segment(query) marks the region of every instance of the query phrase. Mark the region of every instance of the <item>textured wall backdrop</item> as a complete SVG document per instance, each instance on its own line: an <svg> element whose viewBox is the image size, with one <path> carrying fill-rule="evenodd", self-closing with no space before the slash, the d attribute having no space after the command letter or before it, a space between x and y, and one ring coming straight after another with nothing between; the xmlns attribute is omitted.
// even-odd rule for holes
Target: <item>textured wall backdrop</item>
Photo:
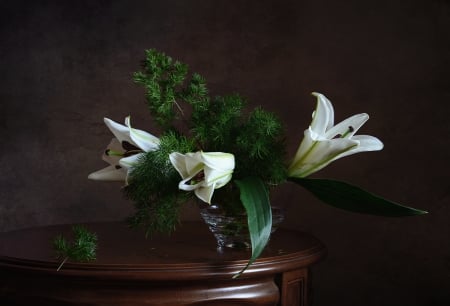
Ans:
<svg viewBox="0 0 450 306"><path fill-rule="evenodd" d="M385 148L382 152L361 154L339 161L315 175L346 180L403 203L431 211L427 216L396 219L357 215L325 206L296 186L286 185L273 195L273 200L288 207L286 226L312 232L328 246L329 257L314 268L315 305L450 305L449 153L450 51L450 2L445 0L389 1L166 1L43 1L1 0L0 5L0 149L0 231L50 224L123 219L132 211L132 205L122 197L119 184L87 181L88 173L106 166L99 158L111 135L101 120L104 116L120 121L130 113L135 126L159 134L146 111L142 89L131 82L131 73L138 70L146 48L157 48L190 65L191 69L205 76L214 95L237 92L247 97L251 106L261 105L277 114L287 123L289 154L294 154L315 104L311 91L318 91L327 95L335 105L337 121L358 112L367 112L372 116L361 131L384 140ZM195 207L188 207L185 218L197 218Z"/></svg>

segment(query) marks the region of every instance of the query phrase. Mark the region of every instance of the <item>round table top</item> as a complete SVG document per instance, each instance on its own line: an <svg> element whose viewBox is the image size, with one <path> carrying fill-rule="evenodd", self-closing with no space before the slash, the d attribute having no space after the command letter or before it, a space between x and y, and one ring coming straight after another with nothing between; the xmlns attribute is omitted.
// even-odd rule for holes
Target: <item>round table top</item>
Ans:
<svg viewBox="0 0 450 306"><path fill-rule="evenodd" d="M119 278L124 277L163 279L202 277L208 278L213 274L227 277L240 271L247 263L251 255L251 250L240 250L225 248L218 250L215 238L203 222L183 222L172 235L159 234L146 238L143 231L131 229L123 222L84 223L89 230L96 232L98 239L97 260L86 263L67 261L59 272L55 271L62 260L57 258L52 245L53 239L60 234L70 237L72 225L55 225L0 233L0 269L16 269L44 273L52 273L86 275L114 275ZM310 265L323 257L326 251L322 243L310 234L286 229L278 229L272 236L270 242L261 256L244 274L274 273Z"/></svg>

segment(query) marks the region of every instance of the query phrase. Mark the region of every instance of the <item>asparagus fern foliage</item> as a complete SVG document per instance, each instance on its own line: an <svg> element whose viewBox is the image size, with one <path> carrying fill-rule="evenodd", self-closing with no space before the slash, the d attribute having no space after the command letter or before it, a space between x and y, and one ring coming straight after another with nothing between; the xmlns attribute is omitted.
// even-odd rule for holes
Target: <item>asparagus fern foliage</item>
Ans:
<svg viewBox="0 0 450 306"><path fill-rule="evenodd" d="M73 237L73 241L69 241L61 234L56 237L53 241L53 245L55 250L57 254L57 257L63 259L63 260L57 269L59 271L66 262L68 260L80 262L86 262L91 261L96 259L97 241L97 235L89 230L83 226L79 225L75 225L72 227Z"/></svg>
<svg viewBox="0 0 450 306"><path fill-rule="evenodd" d="M178 223L180 206L190 198L191 194L178 189L179 175L169 163L168 156L171 152L186 153L196 151L211 151L230 152L234 155L236 165L232 179L243 179L247 177L260 177L266 189L285 180L287 170L285 165L284 132L281 122L275 115L258 107L250 112L246 112L247 101L237 94L211 97L205 80L199 73L189 73L187 66L156 50L147 50L142 70L134 74L134 81L145 88L147 105L152 116L161 129L159 150L148 153L132 171L132 176L124 190L127 197L135 202L136 212L130 219L132 226L144 226L148 234L158 231L167 232L173 231ZM222 196L228 200L222 202L229 205L229 211L244 209L239 197L239 189L232 184L214 194L215 201Z"/></svg>

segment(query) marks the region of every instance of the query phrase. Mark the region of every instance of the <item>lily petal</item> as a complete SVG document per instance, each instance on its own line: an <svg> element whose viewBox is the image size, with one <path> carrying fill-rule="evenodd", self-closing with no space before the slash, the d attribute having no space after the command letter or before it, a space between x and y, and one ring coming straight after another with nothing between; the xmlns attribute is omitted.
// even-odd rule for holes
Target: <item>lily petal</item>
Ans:
<svg viewBox="0 0 450 306"><path fill-rule="evenodd" d="M206 186L202 188L196 188L194 192L197 197L203 201L209 204L211 204L211 200L214 192L215 187L216 189L215 185L210 185L212 186Z"/></svg>
<svg viewBox="0 0 450 306"><path fill-rule="evenodd" d="M289 169L290 176L295 177L305 177L315 172L320 170L331 163L333 161L343 156L347 152L358 146L358 141L351 139L330 139L332 140L327 140L315 142L314 146L302 160L300 160L298 164L294 164Z"/></svg>
<svg viewBox="0 0 450 306"><path fill-rule="evenodd" d="M135 145L129 135L129 128L112 120L108 118L104 118L104 122L113 134L118 140L121 144L124 140L125 141L132 143Z"/></svg>
<svg viewBox="0 0 450 306"><path fill-rule="evenodd" d="M174 153L169 154L169 159L171 163L183 179L189 176L188 172L187 172L184 160L184 155L180 153L176 152L172 152Z"/></svg>
<svg viewBox="0 0 450 306"><path fill-rule="evenodd" d="M294 168L301 164L308 153L310 151L313 149L313 145L316 139L314 139L313 134L315 134L311 129L310 127L309 129L305 130L304 133L304 137L298 149L294 158L294 162L291 164L290 168Z"/></svg>
<svg viewBox="0 0 450 306"><path fill-rule="evenodd" d="M367 135L357 135L353 137L352 138L352 139L359 142L359 145L350 150L347 151L338 156L337 158L339 158L351 155L357 153L361 152L374 151L382 150L384 146L382 142L377 138L373 136Z"/></svg>
<svg viewBox="0 0 450 306"><path fill-rule="evenodd" d="M369 115L365 113L360 113L362 114L357 114L350 117L346 119L329 129L325 134L325 138L333 138L337 136L342 137L352 137L369 118Z"/></svg>
<svg viewBox="0 0 450 306"><path fill-rule="evenodd" d="M203 186L201 181L195 184L193 184L190 182L195 175L193 175L179 182L179 189L186 191L192 191L200 188Z"/></svg>
<svg viewBox="0 0 450 306"><path fill-rule="evenodd" d="M96 180L109 181L123 181L125 180L127 175L125 169L122 168L118 169L114 166L113 167L112 165L105 168L89 174L88 179Z"/></svg>
<svg viewBox="0 0 450 306"><path fill-rule="evenodd" d="M334 123L334 110L332 105L330 101L323 95L314 91L312 94L317 97L317 104L316 109L313 113L313 118L311 123L311 127L316 133L320 134L324 134L326 130L332 127Z"/></svg>
<svg viewBox="0 0 450 306"><path fill-rule="evenodd" d="M130 116L125 117L125 124L128 128L129 135L134 144L146 152L157 150L159 146L160 142L158 138L147 132L142 130L136 129L135 129L131 127Z"/></svg>
<svg viewBox="0 0 450 306"><path fill-rule="evenodd" d="M199 172L203 169L204 165L201 156L201 152L197 152L193 153L186 153L185 156L185 164L186 170L189 175L198 173Z"/></svg>
<svg viewBox="0 0 450 306"><path fill-rule="evenodd" d="M130 169L138 163L140 158L142 157L143 153L138 153L140 154L137 154L123 158L120 159L119 164L123 167L129 170Z"/></svg>
<svg viewBox="0 0 450 306"><path fill-rule="evenodd" d="M204 169L205 183L208 185L214 184L218 186L215 188L219 188L225 185L231 180L232 176L232 171L230 170L225 172L222 170L212 169L208 167L205 167Z"/></svg>
<svg viewBox="0 0 450 306"><path fill-rule="evenodd" d="M201 155L203 163L208 167L212 169L215 169L225 171L234 169L235 165L235 162L233 154L220 152L201 152Z"/></svg>
<svg viewBox="0 0 450 306"><path fill-rule="evenodd" d="M173 152L168 156L171 162L174 167L179 173L183 179L190 178L194 177L196 174L202 170L202 162L198 159L199 155L192 153L182 154L178 152Z"/></svg>

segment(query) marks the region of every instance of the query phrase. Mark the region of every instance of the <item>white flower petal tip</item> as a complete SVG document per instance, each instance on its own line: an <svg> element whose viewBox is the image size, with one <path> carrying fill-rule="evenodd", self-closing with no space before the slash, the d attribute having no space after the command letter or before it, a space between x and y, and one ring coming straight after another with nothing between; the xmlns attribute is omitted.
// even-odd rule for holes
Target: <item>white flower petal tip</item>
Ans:
<svg viewBox="0 0 450 306"><path fill-rule="evenodd" d="M131 117L129 116L125 118L125 124L128 128L129 136L134 144L146 152L157 150L159 147L160 142L158 138L147 132L142 130L132 128L131 125Z"/></svg>
<svg viewBox="0 0 450 306"><path fill-rule="evenodd" d="M88 179L94 180L109 181L124 181L126 177L126 171L124 171L124 169L113 167L115 166L109 166L105 168L92 173L88 175Z"/></svg>
<svg viewBox="0 0 450 306"><path fill-rule="evenodd" d="M100 180L118 180L127 182L133 166L138 162L143 153L158 150L160 142L158 138L147 132L132 128L130 121L130 116L125 118L125 125L120 124L108 118L104 117L104 122L115 137L108 146L102 158L111 165L109 167L93 173L88 176L89 179ZM121 173L120 175L116 173Z"/></svg>
<svg viewBox="0 0 450 306"><path fill-rule="evenodd" d="M304 137L288 170L289 177L305 177L323 168L335 160L350 155L361 152L382 150L384 144L376 137L365 135L354 135L359 129L369 118L368 114L363 113L352 116L335 125L334 124L334 110L330 101L323 95L316 92L311 93L317 98L317 105L313 115L312 121L309 127L304 133Z"/></svg>
<svg viewBox="0 0 450 306"><path fill-rule="evenodd" d="M179 184L179 189L187 191L193 191L198 198L210 205L214 190L220 188L225 185L231 180L233 171L235 166L234 154L218 152L207 152L197 151L199 152L182 154L178 152L174 152L169 155L169 160L182 178Z"/></svg>

